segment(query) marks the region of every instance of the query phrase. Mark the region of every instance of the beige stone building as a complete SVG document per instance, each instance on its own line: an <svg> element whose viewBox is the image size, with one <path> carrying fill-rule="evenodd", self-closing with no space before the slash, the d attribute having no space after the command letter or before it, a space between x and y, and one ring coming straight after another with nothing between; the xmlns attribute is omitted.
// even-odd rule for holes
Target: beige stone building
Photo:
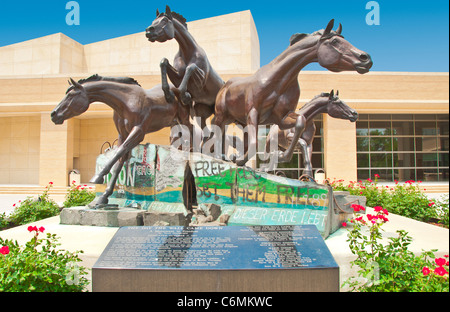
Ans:
<svg viewBox="0 0 450 312"><path fill-rule="evenodd" d="M164 43L149 43L143 32L85 45L79 43L60 33L0 48L0 185L26 184L31 185L46 185L50 180L61 187L69 184L68 173L74 169L80 170L82 182L87 182L94 173L96 157L118 137L112 119L112 110L103 103L94 103L86 113L57 126L50 119L50 113L64 97L69 77L80 79L97 73L103 76L127 76L135 78L144 88L149 89L160 83L159 61L164 57L172 60L179 47L175 40ZM319 93L339 90L340 98L360 113L360 121L353 123L324 116L317 120L318 129L314 143L313 165L315 169L323 168L328 178L341 178L347 180L365 179L378 174L381 181L416 180L439 182L448 188L449 162L449 73L371 72L367 74L301 71L299 80L302 92L299 107ZM232 77L252 75L260 67L258 34L250 10L187 23L189 30L196 40L205 50L212 65L225 81ZM289 164L280 166L286 175L295 178L301 175L302 157L297 153ZM157 144L169 144L169 128L147 135L145 141ZM261 139L267 133L260 130Z"/></svg>

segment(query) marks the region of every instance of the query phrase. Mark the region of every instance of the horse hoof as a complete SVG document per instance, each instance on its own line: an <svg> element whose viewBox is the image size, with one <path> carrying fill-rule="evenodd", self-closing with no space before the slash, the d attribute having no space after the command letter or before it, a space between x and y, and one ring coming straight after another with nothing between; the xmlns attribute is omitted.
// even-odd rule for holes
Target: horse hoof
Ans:
<svg viewBox="0 0 450 312"><path fill-rule="evenodd" d="M183 104L183 105L188 106L192 106L192 99L191 95L187 92L185 92L181 99Z"/></svg>
<svg viewBox="0 0 450 312"><path fill-rule="evenodd" d="M104 183L104 179L103 176L97 176L97 175L93 177L89 182L95 184L102 184Z"/></svg>

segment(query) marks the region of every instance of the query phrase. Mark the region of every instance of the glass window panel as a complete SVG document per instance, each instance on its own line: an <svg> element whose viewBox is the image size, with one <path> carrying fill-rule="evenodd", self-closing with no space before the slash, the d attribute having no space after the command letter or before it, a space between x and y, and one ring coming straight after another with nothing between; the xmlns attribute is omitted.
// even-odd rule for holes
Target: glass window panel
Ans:
<svg viewBox="0 0 450 312"><path fill-rule="evenodd" d="M414 135L414 126L413 128L414 123L412 122L403 121L403 122L394 121L393 123L392 121L392 134L395 135Z"/></svg>
<svg viewBox="0 0 450 312"><path fill-rule="evenodd" d="M315 152L323 152L322 144L322 140L323 139L315 137L317 138L314 138L314 140L312 144L312 151Z"/></svg>
<svg viewBox="0 0 450 312"><path fill-rule="evenodd" d="M436 167L438 166L437 159L437 154L435 153L417 153L416 156L416 166L419 167Z"/></svg>
<svg viewBox="0 0 450 312"><path fill-rule="evenodd" d="M415 175L415 170L413 169L394 169L394 179L402 182L410 180L416 180Z"/></svg>
<svg viewBox="0 0 450 312"><path fill-rule="evenodd" d="M449 135L449 123L448 121L444 122L439 121L438 124L438 133L441 135Z"/></svg>
<svg viewBox="0 0 450 312"><path fill-rule="evenodd" d="M438 138L439 145L438 147L439 151L447 151L448 153L449 149L449 138Z"/></svg>
<svg viewBox="0 0 450 312"><path fill-rule="evenodd" d="M383 153L376 153L378 154L371 153L370 156L370 164L372 168L377 167L392 167L392 155L390 152L389 154Z"/></svg>
<svg viewBox="0 0 450 312"><path fill-rule="evenodd" d="M357 138L357 150L358 152L363 151L369 151L369 138L367 137L361 137Z"/></svg>
<svg viewBox="0 0 450 312"><path fill-rule="evenodd" d="M449 170L448 168L444 168L439 170L439 181L447 181L448 183L449 179Z"/></svg>
<svg viewBox="0 0 450 312"><path fill-rule="evenodd" d="M416 181L438 181L438 170L437 168L429 169L421 169L419 168L415 171L417 171L417 174Z"/></svg>
<svg viewBox="0 0 450 312"><path fill-rule="evenodd" d="M357 179L359 180L363 180L363 181L369 178L370 177L370 173L369 170L364 170L358 169L357 172Z"/></svg>
<svg viewBox="0 0 450 312"><path fill-rule="evenodd" d="M394 153L394 166L397 167L415 167L415 162L414 153Z"/></svg>
<svg viewBox="0 0 450 312"><path fill-rule="evenodd" d="M358 168L369 167L369 154L364 153L358 153L357 156L357 166Z"/></svg>
<svg viewBox="0 0 450 312"><path fill-rule="evenodd" d="M389 114L370 114L370 118L368 119L373 120L377 120L390 121L391 119L391 115Z"/></svg>
<svg viewBox="0 0 450 312"><path fill-rule="evenodd" d="M400 120L413 121L413 114L393 114L392 116L392 120Z"/></svg>
<svg viewBox="0 0 450 312"><path fill-rule="evenodd" d="M368 120L369 115L367 114L359 114L358 119L360 121L364 120Z"/></svg>
<svg viewBox="0 0 450 312"><path fill-rule="evenodd" d="M294 153L290 162L284 163L278 163L277 167L281 169L282 168L299 168L299 154L295 153Z"/></svg>
<svg viewBox="0 0 450 312"><path fill-rule="evenodd" d="M369 126L369 134L372 136L386 135L390 135L391 133L391 126L390 121L382 121L376 122L370 121Z"/></svg>
<svg viewBox="0 0 450 312"><path fill-rule="evenodd" d="M367 136L369 133L368 126L368 122L366 121L359 121L357 122L356 123L356 135L359 136Z"/></svg>
<svg viewBox="0 0 450 312"><path fill-rule="evenodd" d="M393 151L413 151L415 150L414 145L414 138L410 137L394 137L393 140Z"/></svg>
<svg viewBox="0 0 450 312"><path fill-rule="evenodd" d="M449 114L438 114L437 116L437 120L447 120L448 122L449 118Z"/></svg>
<svg viewBox="0 0 450 312"><path fill-rule="evenodd" d="M373 137L371 138L370 139L370 151L374 152L375 151L392 151L392 142L390 137L379 137Z"/></svg>
<svg viewBox="0 0 450 312"><path fill-rule="evenodd" d="M390 168L386 169L372 169L371 171L372 179L374 179L376 173L379 177L377 178L379 182L385 182L389 181L389 182L393 181L393 170Z"/></svg>
<svg viewBox="0 0 450 312"><path fill-rule="evenodd" d="M323 161L323 154L321 153L319 154L312 154L312 165L314 169L324 168Z"/></svg>
<svg viewBox="0 0 450 312"><path fill-rule="evenodd" d="M415 125L415 135L419 136L426 135L437 135L436 123L434 122L416 122Z"/></svg>
<svg viewBox="0 0 450 312"><path fill-rule="evenodd" d="M416 151L431 152L437 151L437 138L435 137L419 137L417 138L416 139Z"/></svg>
<svg viewBox="0 0 450 312"><path fill-rule="evenodd" d="M449 167L449 154L447 153L442 153L438 154L439 156L439 166L442 167Z"/></svg>
<svg viewBox="0 0 450 312"><path fill-rule="evenodd" d="M434 114L416 114L415 117L416 120L434 120L436 119L436 115Z"/></svg>

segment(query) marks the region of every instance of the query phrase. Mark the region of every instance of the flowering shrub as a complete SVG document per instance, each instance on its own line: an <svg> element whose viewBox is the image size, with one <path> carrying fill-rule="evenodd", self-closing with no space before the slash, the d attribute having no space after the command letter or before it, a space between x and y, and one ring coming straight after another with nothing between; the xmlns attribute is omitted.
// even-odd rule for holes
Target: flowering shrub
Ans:
<svg viewBox="0 0 450 312"><path fill-rule="evenodd" d="M59 206L51 199L50 199L48 194L53 184L51 181L46 187L42 195L36 199L31 197L29 197L25 200L13 205L15 209L9 217L9 221L17 225L27 224L33 222L58 215L60 211Z"/></svg>
<svg viewBox="0 0 450 312"><path fill-rule="evenodd" d="M407 249L412 239L405 230L397 230L398 237L389 237L387 245L381 244L382 234L382 225L389 221L388 217L389 213L386 209L379 206L374 207L375 214L359 215L357 205L352 205L355 211L354 216L348 223L342 224L349 227L348 238L349 246L352 253L358 257L350 265L359 267L358 276L345 281L344 285L349 284L351 291L372 291L376 292L387 291L391 292L418 291L449 291L448 274L448 261L442 258L437 258L433 263L434 253L438 250L424 251L419 257ZM431 274L434 264L438 265Z"/></svg>
<svg viewBox="0 0 450 312"><path fill-rule="evenodd" d="M76 186L76 181L72 181L72 184L67 195L64 204L63 202L63 206L67 208L70 207L80 206L84 206L88 204L94 200L95 196L95 192L90 190L92 189L86 185L81 186L81 185Z"/></svg>
<svg viewBox="0 0 450 312"><path fill-rule="evenodd" d="M342 180L335 180L330 183L334 190L349 191L351 195L365 196L367 200L367 206L371 207L382 206L390 212L417 220L426 222L439 217L434 202L430 201L425 194L421 192L419 185L421 181L416 182L411 180L399 185L397 180L394 187L385 186L383 187L377 184L378 177L375 174L375 180L369 179L357 182L351 181L348 185L344 185Z"/></svg>
<svg viewBox="0 0 450 312"><path fill-rule="evenodd" d="M83 251L78 251L74 253L57 249L58 244L56 235L48 233L46 238L39 239L39 235L45 231L44 227L29 226L28 230L33 236L25 246L21 246L15 241L0 239L0 292L50 292L83 291L88 284L88 280L84 277L87 273L85 268L76 266L76 263L81 261L77 255Z"/></svg>

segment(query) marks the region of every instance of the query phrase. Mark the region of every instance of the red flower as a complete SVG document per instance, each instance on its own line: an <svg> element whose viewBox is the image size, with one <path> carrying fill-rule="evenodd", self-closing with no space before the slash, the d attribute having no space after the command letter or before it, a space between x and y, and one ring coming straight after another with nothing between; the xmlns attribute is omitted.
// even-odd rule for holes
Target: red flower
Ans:
<svg viewBox="0 0 450 312"><path fill-rule="evenodd" d="M0 254L5 255L9 254L10 250L9 252L9 248L8 246L4 246L0 248Z"/></svg>
<svg viewBox="0 0 450 312"><path fill-rule="evenodd" d="M430 207L431 207L436 203L432 202L427 205Z"/></svg>
<svg viewBox="0 0 450 312"><path fill-rule="evenodd" d="M382 211L383 208L381 206L377 206L375 207L374 208L375 212L379 212Z"/></svg>
<svg viewBox="0 0 450 312"><path fill-rule="evenodd" d="M346 221L345 223L344 221L342 224L343 227L346 227L347 225Z"/></svg>
<svg viewBox="0 0 450 312"><path fill-rule="evenodd" d="M354 211L355 212L363 211L366 209L362 206L357 204L352 204L351 207Z"/></svg>
<svg viewBox="0 0 450 312"><path fill-rule="evenodd" d="M28 229L29 232L36 231L37 231L37 227L35 226L29 226Z"/></svg>
<svg viewBox="0 0 450 312"><path fill-rule="evenodd" d="M380 178L380 175L379 174L375 174L374 177L376 178Z"/></svg>
<svg viewBox="0 0 450 312"><path fill-rule="evenodd" d="M53 185L53 182L49 182L50 185Z"/></svg>
<svg viewBox="0 0 450 312"><path fill-rule="evenodd" d="M442 266L446 264L447 261L443 258L437 258L436 257L435 262L438 266Z"/></svg>
<svg viewBox="0 0 450 312"><path fill-rule="evenodd" d="M369 177L367 180L367 182L372 183L373 181L373 179L372 181Z"/></svg>
<svg viewBox="0 0 450 312"><path fill-rule="evenodd" d="M431 271L430 270L428 267L424 267L422 270L423 275L426 276L429 274L430 274Z"/></svg>
<svg viewBox="0 0 450 312"><path fill-rule="evenodd" d="M438 266L440 267L435 268L434 273L438 275L442 276L446 274L448 274L448 273L442 266Z"/></svg>

